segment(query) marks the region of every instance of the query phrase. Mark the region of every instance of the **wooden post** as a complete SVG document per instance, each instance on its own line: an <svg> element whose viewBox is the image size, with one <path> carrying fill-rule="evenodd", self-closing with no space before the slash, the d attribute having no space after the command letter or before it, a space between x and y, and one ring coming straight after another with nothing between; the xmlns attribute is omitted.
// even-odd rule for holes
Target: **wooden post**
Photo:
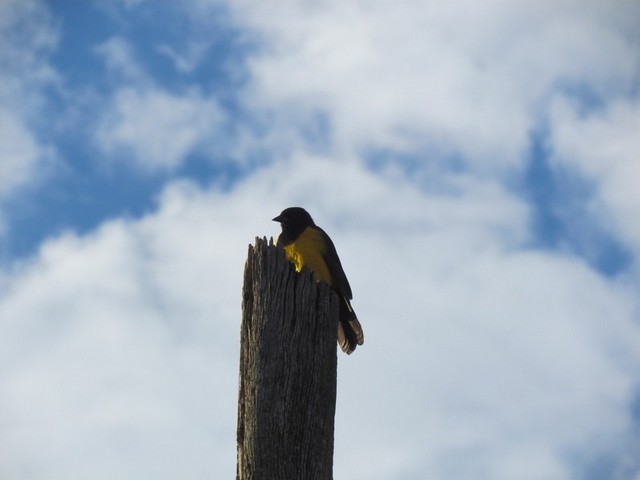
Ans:
<svg viewBox="0 0 640 480"><path fill-rule="evenodd" d="M237 480L332 480L337 357L336 338L339 310L339 299L325 283L317 283L307 268L297 274L285 257L283 250L262 239L256 238L256 247L250 246L244 272L237 438Z"/></svg>

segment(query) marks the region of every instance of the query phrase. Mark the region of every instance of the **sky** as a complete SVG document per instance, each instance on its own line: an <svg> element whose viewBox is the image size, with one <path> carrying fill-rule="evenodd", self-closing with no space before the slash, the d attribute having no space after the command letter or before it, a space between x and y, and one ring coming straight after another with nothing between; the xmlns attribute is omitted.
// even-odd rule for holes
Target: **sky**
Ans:
<svg viewBox="0 0 640 480"><path fill-rule="evenodd" d="M248 246L258 236L277 236L280 227L270 220L287 206L304 206L333 239L354 292L353 305L365 330L365 344L349 357L339 351L334 476L356 480L640 480L640 455L640 2L630 1L304 1L1 0L0 11L0 478L11 480L166 479L234 478L242 273Z"/></svg>

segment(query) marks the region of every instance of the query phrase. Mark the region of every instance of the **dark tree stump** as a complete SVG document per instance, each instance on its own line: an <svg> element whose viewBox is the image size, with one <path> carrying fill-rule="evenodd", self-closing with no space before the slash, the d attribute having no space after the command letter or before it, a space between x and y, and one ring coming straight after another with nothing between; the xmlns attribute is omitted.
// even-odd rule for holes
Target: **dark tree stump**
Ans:
<svg viewBox="0 0 640 480"><path fill-rule="evenodd" d="M256 246L250 246L244 273L237 439L237 480L332 480L337 357L336 348L339 301L337 296L324 282L318 283L307 269L297 274L286 259L283 250L262 239L256 238Z"/></svg>

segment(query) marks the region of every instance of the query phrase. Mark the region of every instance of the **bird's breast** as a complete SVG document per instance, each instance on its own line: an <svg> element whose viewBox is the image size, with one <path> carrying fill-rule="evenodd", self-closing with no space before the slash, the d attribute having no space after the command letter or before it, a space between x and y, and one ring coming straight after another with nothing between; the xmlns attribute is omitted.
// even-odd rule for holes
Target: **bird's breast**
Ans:
<svg viewBox="0 0 640 480"><path fill-rule="evenodd" d="M317 281L324 281L333 287L333 280L323 257L325 249L325 242L321 232L312 228L307 228L303 232L294 242L284 247L286 254L288 260L293 263L297 272L300 272L305 264L315 275Z"/></svg>

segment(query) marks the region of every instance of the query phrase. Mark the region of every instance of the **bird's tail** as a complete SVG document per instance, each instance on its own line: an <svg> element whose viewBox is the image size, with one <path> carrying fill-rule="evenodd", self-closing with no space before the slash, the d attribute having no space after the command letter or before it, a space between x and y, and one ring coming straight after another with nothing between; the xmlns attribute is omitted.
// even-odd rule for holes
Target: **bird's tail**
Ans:
<svg viewBox="0 0 640 480"><path fill-rule="evenodd" d="M358 345L362 345L364 342L364 333L356 315L348 299L343 297L340 307L340 313L338 329L338 342L341 348L345 353L350 354L355 350Z"/></svg>

